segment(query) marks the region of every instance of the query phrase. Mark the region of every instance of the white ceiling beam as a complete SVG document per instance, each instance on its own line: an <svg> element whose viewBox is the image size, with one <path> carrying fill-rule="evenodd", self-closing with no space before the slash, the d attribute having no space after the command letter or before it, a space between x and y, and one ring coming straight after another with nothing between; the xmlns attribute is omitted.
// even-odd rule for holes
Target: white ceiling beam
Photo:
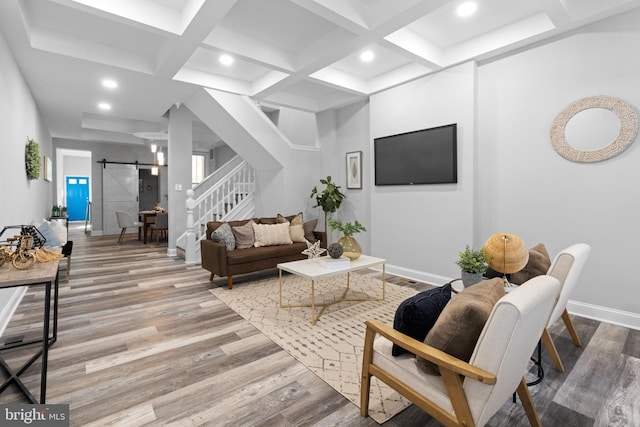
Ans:
<svg viewBox="0 0 640 427"><path fill-rule="evenodd" d="M184 67L174 76L174 80L190 83L197 86L200 86L243 95L250 95L251 91L251 87L249 83L228 77L210 74L189 68Z"/></svg>
<svg viewBox="0 0 640 427"><path fill-rule="evenodd" d="M304 0L291 0L291 2L313 13L338 26L356 34L361 34L367 30L368 26L361 8L358 8L359 2L352 2L341 0L336 1Z"/></svg>
<svg viewBox="0 0 640 427"><path fill-rule="evenodd" d="M156 75L161 78L172 78L193 54L200 44L220 22L238 0L218 0L214 2L203 2L199 0L201 6L194 15L192 10L184 15L192 15L181 36L176 39L168 39L161 50L156 59ZM195 0L193 0L187 5L193 7L198 6L193 4Z"/></svg>
<svg viewBox="0 0 640 427"><path fill-rule="evenodd" d="M218 51L225 52L236 55L249 62L286 72L291 72L294 68L292 55L285 51L262 41L245 35L233 30L222 27L217 27L204 41L202 47L205 48L213 47Z"/></svg>

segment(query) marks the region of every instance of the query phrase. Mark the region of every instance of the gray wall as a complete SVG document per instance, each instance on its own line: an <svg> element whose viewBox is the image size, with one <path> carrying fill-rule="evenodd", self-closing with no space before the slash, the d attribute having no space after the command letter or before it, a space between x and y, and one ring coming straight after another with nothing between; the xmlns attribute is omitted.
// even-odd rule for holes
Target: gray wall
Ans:
<svg viewBox="0 0 640 427"><path fill-rule="evenodd" d="M2 133L0 141L0 229L7 225L28 224L50 216L53 203L53 182L44 181L44 167L41 163L41 174L38 180L28 180L25 169L25 148L28 138L32 138L39 143L41 160L45 155L53 159L51 138L28 88L3 36L0 32L0 129Z"/></svg>

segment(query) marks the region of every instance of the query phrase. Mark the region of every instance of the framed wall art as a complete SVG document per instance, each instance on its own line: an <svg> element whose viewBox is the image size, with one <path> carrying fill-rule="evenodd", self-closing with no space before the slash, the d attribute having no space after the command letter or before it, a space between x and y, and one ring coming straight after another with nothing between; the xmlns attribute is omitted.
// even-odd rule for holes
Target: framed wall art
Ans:
<svg viewBox="0 0 640 427"><path fill-rule="evenodd" d="M48 156L44 156L44 177L45 181L51 182L52 180L53 171L52 164L52 160Z"/></svg>
<svg viewBox="0 0 640 427"><path fill-rule="evenodd" d="M350 152L346 154L347 182L346 189L362 189L362 151L356 151L354 152Z"/></svg>

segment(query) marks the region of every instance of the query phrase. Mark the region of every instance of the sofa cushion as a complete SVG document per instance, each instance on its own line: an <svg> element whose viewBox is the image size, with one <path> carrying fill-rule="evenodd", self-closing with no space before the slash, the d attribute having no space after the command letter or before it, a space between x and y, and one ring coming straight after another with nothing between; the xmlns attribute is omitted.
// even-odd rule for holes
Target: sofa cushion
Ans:
<svg viewBox="0 0 640 427"><path fill-rule="evenodd" d="M451 284L447 283L446 285L421 292L407 299L401 303L396 311L394 319L393 328L419 341L424 341L427 334L433 326L442 311L451 298ZM409 352L394 343L392 350L392 355L397 356Z"/></svg>
<svg viewBox="0 0 640 427"><path fill-rule="evenodd" d="M45 247L59 247L65 244L67 239L61 239L59 234L56 229L57 225L52 222L44 221L43 223L37 226L37 228L40 233L45 239Z"/></svg>
<svg viewBox="0 0 640 427"><path fill-rule="evenodd" d="M254 247L278 245L291 244L292 242L290 234L290 225L289 221L284 223L274 224L253 224L255 239Z"/></svg>
<svg viewBox="0 0 640 427"><path fill-rule="evenodd" d="M224 244L227 251L233 251L235 248L235 239L231 227L228 223L224 223L213 231L212 236L213 240Z"/></svg>
<svg viewBox="0 0 640 427"><path fill-rule="evenodd" d="M248 220L245 224L231 227L235 240L236 249L241 249L248 248L254 246L255 240L253 225L254 224L253 220Z"/></svg>
<svg viewBox="0 0 640 427"><path fill-rule="evenodd" d="M275 217L260 217L257 221L253 221L256 222L258 224L277 224L277 218Z"/></svg>
<svg viewBox="0 0 640 427"><path fill-rule="evenodd" d="M310 242L314 243L316 239L313 231L315 230L317 223L317 218L315 218L310 220L303 223L304 235L305 239Z"/></svg>
<svg viewBox="0 0 640 427"><path fill-rule="evenodd" d="M529 260L525 266L521 271L511 274L510 278L510 282L516 284L522 284L534 277L546 274L551 266L551 259L543 243L539 243L529 250Z"/></svg>
<svg viewBox="0 0 640 427"><path fill-rule="evenodd" d="M299 242L303 243L306 242L303 224L297 224L293 225L293 223L290 227L290 235L292 242Z"/></svg>
<svg viewBox="0 0 640 427"><path fill-rule="evenodd" d="M485 280L473 286L465 288L447 304L432 328L426 336L424 342L457 358L468 362L472 354L480 334L495 304L505 293L503 280L498 278ZM435 364L417 356L417 363L419 368L428 374L439 375L439 369Z"/></svg>
<svg viewBox="0 0 640 427"><path fill-rule="evenodd" d="M286 217L278 213L276 217L276 222L279 223L290 222L291 225L294 225L303 224L303 214L304 213L300 212L298 214Z"/></svg>
<svg viewBox="0 0 640 427"><path fill-rule="evenodd" d="M250 263L248 264L258 263L267 259L284 259L296 255L300 255L300 259L307 258L301 255L302 250L306 249L306 244L302 243L293 243L289 245L279 245L264 247L255 247L243 249L238 249L227 253L227 264L231 266ZM281 263L285 261L277 261Z"/></svg>

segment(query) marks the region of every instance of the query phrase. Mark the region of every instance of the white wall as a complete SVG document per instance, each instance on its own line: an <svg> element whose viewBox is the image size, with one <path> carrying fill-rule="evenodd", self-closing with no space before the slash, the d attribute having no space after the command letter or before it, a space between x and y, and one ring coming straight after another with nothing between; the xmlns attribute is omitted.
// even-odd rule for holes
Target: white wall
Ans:
<svg viewBox="0 0 640 427"><path fill-rule="evenodd" d="M464 249L467 244L477 247L479 242L474 242L474 201L475 92L476 68L473 63L468 63L372 96L370 100L371 141L365 161L369 166L365 184L371 188L371 254L388 260L388 271L406 276L441 284L451 278L459 277L459 270L455 263L457 252ZM374 175L373 158L373 138L444 125L457 123L458 147L458 184L446 184L406 186L373 186Z"/></svg>
<svg viewBox="0 0 640 427"><path fill-rule="evenodd" d="M316 118L315 114L307 112L284 107L281 107L277 114L276 125L289 140L295 145L314 147L316 144ZM271 118L273 122L273 114Z"/></svg>
<svg viewBox="0 0 640 427"><path fill-rule="evenodd" d="M39 143L41 160L45 155L53 159L51 137L41 117L40 113L3 36L0 32L0 128L2 132L0 139L0 207L0 230L7 225L27 224L50 216L53 199L53 182L44 181L44 165L41 164L41 174L38 180L28 180L25 168L25 148L28 138L32 138Z"/></svg>
<svg viewBox="0 0 640 427"><path fill-rule="evenodd" d="M331 153L331 160L337 170L332 178L341 188L346 197L335 216L345 222L352 222L357 219L367 230L354 236L362 247L364 253L371 253L371 197L372 185L365 185L368 180L370 184L371 168L370 162L373 152L369 143L370 111L368 102L360 102L337 111L335 124L337 143L335 151ZM347 189L347 181L346 152L362 151L363 168L362 173L363 189ZM343 234L335 231L330 234L329 242L336 242Z"/></svg>
<svg viewBox="0 0 640 427"><path fill-rule="evenodd" d="M638 255L640 200L637 189L640 178L638 137L628 150L613 159L593 164L579 164L564 159L553 150L550 141L550 126L556 115L570 103L586 96L605 95L620 97L633 105L637 111L640 106L640 55L636 54L640 39L640 10L575 31L570 35L482 64L467 63L375 95L370 96L370 134L365 145L362 135L351 135L337 118L344 117L345 123L364 120L365 111L349 108L319 116L324 170L343 178L343 153L362 147L367 171L363 182L371 197L348 196L358 213L370 211L370 254L388 259L388 271L441 284L460 275L454 260L467 243L478 248L494 233L505 231L520 235L528 246L544 243L552 257L563 248L577 242L586 242L592 246L591 257L569 304L570 311L577 314L640 328L640 301L635 280ZM373 138L429 127L458 122L458 184L427 186L373 187ZM354 145L342 146L347 141L357 141Z"/></svg>
<svg viewBox="0 0 640 427"><path fill-rule="evenodd" d="M640 56L637 52L640 41L640 10L589 27L569 37L479 67L478 101L478 165L479 233L484 236L503 231L510 231L521 236L530 247L542 241L552 255L572 243L583 242L592 245L592 252L578 286L572 296L574 311L589 314L592 309L591 305L640 314L640 300L636 281L640 234L640 196L637 189L640 178L640 147L637 140L622 154L609 160L591 164L571 162L559 156L550 144L550 127L555 116L569 104L584 97L596 95L607 95L621 98L634 106L637 111L640 106ZM610 312L606 315L625 317L625 313ZM602 147L610 141L602 141Z"/></svg>

